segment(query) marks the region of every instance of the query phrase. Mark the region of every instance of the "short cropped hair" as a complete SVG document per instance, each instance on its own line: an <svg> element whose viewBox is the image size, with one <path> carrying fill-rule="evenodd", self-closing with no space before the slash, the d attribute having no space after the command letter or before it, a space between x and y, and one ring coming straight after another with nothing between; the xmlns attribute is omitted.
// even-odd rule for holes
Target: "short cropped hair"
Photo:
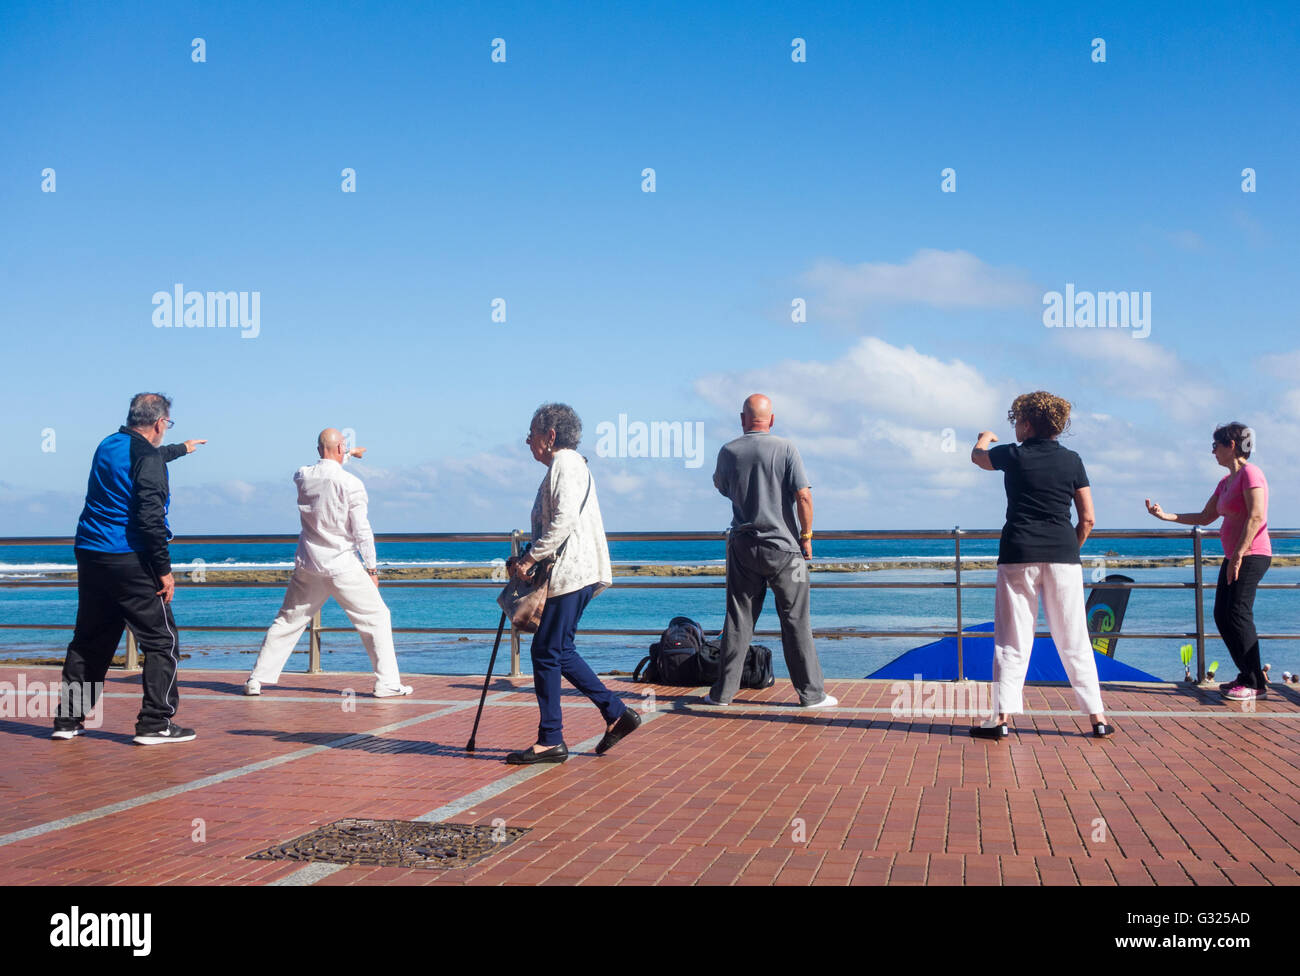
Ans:
<svg viewBox="0 0 1300 976"><path fill-rule="evenodd" d="M1214 441L1224 447L1234 443L1236 456L1243 459L1248 459L1252 453L1253 443L1253 436L1247 436L1250 432L1250 428L1239 422L1234 422L1217 427L1213 436Z"/></svg>
<svg viewBox="0 0 1300 976"><path fill-rule="evenodd" d="M570 405L559 403L546 403L536 409L530 424L530 429L542 432L552 429L556 431L555 449L576 449L582 435L582 422Z"/></svg>
<svg viewBox="0 0 1300 976"><path fill-rule="evenodd" d="M170 416L171 399L162 394L154 393L140 393L133 397L130 404L126 426L130 428L143 428L151 426L161 420Z"/></svg>

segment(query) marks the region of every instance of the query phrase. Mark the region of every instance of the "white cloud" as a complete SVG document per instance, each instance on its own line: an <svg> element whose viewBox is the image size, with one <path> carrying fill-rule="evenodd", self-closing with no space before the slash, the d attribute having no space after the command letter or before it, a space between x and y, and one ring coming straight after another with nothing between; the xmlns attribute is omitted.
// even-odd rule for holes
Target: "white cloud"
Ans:
<svg viewBox="0 0 1300 976"><path fill-rule="evenodd" d="M1155 401L1173 418L1182 423L1204 421L1225 400L1224 394L1213 378L1189 367L1173 351L1147 338L1135 340L1127 330L1103 328L1050 329L1049 340L1070 358L1091 364L1076 369L1076 389L1094 388L1107 392L1107 398Z"/></svg>
<svg viewBox="0 0 1300 976"><path fill-rule="evenodd" d="M957 359L946 361L918 352L913 346L897 347L874 337L864 337L841 358L831 362L786 361L768 369L701 377L695 384L696 393L726 412L733 413L746 396L760 389L772 396L778 423L816 433L834 430L837 437L861 438L851 432L853 422L863 420L861 413L855 418L852 409L904 420L909 428L960 426L970 417L998 418L1005 395L983 379L975 368Z"/></svg>
<svg viewBox="0 0 1300 976"><path fill-rule="evenodd" d="M1291 389L1283 393L1279 398L1279 402L1280 412L1289 419L1294 420L1300 420L1300 389Z"/></svg>
<svg viewBox="0 0 1300 976"><path fill-rule="evenodd" d="M1292 380L1300 375L1300 349L1288 352L1267 354L1257 357L1254 363L1255 368L1270 375L1287 380Z"/></svg>
<svg viewBox="0 0 1300 976"><path fill-rule="evenodd" d="M1205 243L1201 235L1191 230L1165 232L1168 240L1177 248L1187 251L1200 251L1204 249Z"/></svg>
<svg viewBox="0 0 1300 976"><path fill-rule="evenodd" d="M1033 287L1019 270L994 268L968 252L921 249L902 265L879 262L851 266L836 260L821 260L800 278L803 283L815 289L813 302L819 312L833 318L850 317L870 306L881 304L921 304L941 308L982 308L1030 305L1039 299L1041 292Z"/></svg>
<svg viewBox="0 0 1300 976"><path fill-rule="evenodd" d="M222 484L218 487L234 502L238 504L246 504L256 496L257 490L252 484L238 480L233 480Z"/></svg>
<svg viewBox="0 0 1300 976"><path fill-rule="evenodd" d="M1265 247L1272 244L1272 236L1265 227L1263 223L1245 210L1237 209L1232 212L1232 220L1242 232L1249 243L1257 247Z"/></svg>
<svg viewBox="0 0 1300 976"><path fill-rule="evenodd" d="M874 337L863 337L839 359L829 362L785 361L766 369L701 377L695 391L729 415L748 394L761 390L773 399L777 432L792 436L805 462L819 510L835 525L880 524L881 513L865 506L889 505L909 512L908 522L914 524L928 505L973 493L982 499L986 491L995 508L1000 484L970 463L969 453L976 431L1003 418L1009 397L960 359L943 360L910 346L898 347Z"/></svg>

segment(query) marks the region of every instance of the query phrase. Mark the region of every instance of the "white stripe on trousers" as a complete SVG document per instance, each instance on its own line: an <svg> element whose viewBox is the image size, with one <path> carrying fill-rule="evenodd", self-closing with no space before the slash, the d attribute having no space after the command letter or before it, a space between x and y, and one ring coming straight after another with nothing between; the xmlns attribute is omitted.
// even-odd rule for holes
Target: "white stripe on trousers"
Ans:
<svg viewBox="0 0 1300 976"><path fill-rule="evenodd" d="M1088 635L1081 565L1076 563L1012 563L998 565L995 601L995 646L993 677L995 713L1018 714L1023 712L1023 688L1030 661L1040 593L1049 629L1079 706L1087 714L1100 714L1103 710L1095 659Z"/></svg>
<svg viewBox="0 0 1300 976"><path fill-rule="evenodd" d="M178 679L179 659L176 634L167 621L167 600L159 594L160 603L162 607L163 619L172 638L172 651L171 655L173 675L172 680L164 696L163 703L168 710L168 717L174 717L176 710L169 703L171 691Z"/></svg>
<svg viewBox="0 0 1300 976"><path fill-rule="evenodd" d="M387 689L397 689L401 683L391 632L391 615L380 595L378 588L358 561L355 567L333 576L315 574L299 568L293 573L280 610L265 637L256 663L250 677L260 683L275 684L296 644L317 610L333 595L356 628L372 663L376 682Z"/></svg>

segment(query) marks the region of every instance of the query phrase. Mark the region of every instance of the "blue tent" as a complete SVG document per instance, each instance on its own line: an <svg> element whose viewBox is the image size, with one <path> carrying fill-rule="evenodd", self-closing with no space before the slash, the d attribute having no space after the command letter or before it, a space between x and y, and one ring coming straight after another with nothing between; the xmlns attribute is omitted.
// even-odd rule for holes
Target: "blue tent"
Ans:
<svg viewBox="0 0 1300 976"><path fill-rule="evenodd" d="M912 680L918 673L923 680L955 680L957 676L957 641L955 637L948 637L907 651L867 677L873 679ZM989 636L962 636L962 648L965 677L976 681L991 681L994 646L992 621L967 627L962 633L985 634ZM1063 682L1068 680L1051 637L1037 637L1034 642L1026 681ZM1094 651L1100 681L1157 682L1164 680Z"/></svg>

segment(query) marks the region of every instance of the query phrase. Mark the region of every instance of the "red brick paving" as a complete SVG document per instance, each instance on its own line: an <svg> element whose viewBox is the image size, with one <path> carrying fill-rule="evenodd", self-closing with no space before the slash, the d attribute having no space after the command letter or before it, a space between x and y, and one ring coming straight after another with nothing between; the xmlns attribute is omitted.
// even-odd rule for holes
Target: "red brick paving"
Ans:
<svg viewBox="0 0 1300 976"><path fill-rule="evenodd" d="M318 884L1097 885L1300 885L1300 696L1278 691L1251 717L1231 718L1236 707L1179 686L1106 689L1107 705L1121 731L1106 743L1090 739L1083 716L1040 714L1072 707L1065 689L1034 686L1009 742L972 741L964 732L968 719L898 718L886 713L800 711L785 682L724 710L680 708L696 699L680 689L654 688L661 713L608 756L576 755L565 765L546 768L452 818L487 825L497 818L532 832L478 865L455 871L346 867L318 880ZM358 699L345 710L340 690L358 686L358 675L291 675L259 699L242 698L237 674L184 672L181 719L200 731L195 743L144 749L130 744L140 678L113 673L107 703L104 727L72 742L52 742L46 718L0 718L0 835L237 770L239 775L12 843L0 836L0 884L259 884L296 875L302 863L247 860L247 855L344 817L414 819L519 773L500 759L533 739L537 717L530 688L495 680L474 755L463 753L480 684L472 677L414 676L415 699ZM891 682L831 681L830 689L846 708L889 708ZM566 738L571 746L601 733L602 721L583 699L566 697ZM0 668L0 681L53 680L55 670ZM642 686L611 678L630 705L642 703ZM337 740L411 720L411 725L341 743ZM287 758L271 768L239 772L245 765Z"/></svg>

